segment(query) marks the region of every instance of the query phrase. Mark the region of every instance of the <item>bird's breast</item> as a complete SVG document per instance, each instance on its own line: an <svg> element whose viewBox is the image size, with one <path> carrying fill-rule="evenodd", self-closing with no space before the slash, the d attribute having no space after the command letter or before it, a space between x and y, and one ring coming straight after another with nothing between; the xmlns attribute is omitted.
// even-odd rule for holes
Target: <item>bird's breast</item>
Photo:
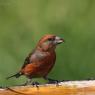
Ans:
<svg viewBox="0 0 95 95"><path fill-rule="evenodd" d="M32 58L32 61L36 61L34 62L39 66L47 66L47 65L55 63L55 61L56 57L55 52L49 52L41 53L37 52L32 56L31 60Z"/></svg>
<svg viewBox="0 0 95 95"><path fill-rule="evenodd" d="M35 52L30 58L30 63L33 62L35 62L36 60L36 62L44 59L47 55L47 54L39 51L35 51Z"/></svg>
<svg viewBox="0 0 95 95"><path fill-rule="evenodd" d="M36 63L37 69L36 70L39 75L42 74L40 75L44 74L42 75L47 75L51 70L53 67L55 63L56 57L55 52L51 53L53 52L49 53L45 54L47 55L41 60L37 62L39 63Z"/></svg>

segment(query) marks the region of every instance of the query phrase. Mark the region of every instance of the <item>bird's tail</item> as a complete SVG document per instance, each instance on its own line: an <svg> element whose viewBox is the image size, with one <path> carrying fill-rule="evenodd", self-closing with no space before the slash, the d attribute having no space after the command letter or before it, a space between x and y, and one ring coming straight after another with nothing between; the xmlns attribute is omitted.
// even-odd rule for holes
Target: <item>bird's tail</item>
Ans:
<svg viewBox="0 0 95 95"><path fill-rule="evenodd" d="M19 78L22 74L19 72L15 74L6 78L7 80L13 77Z"/></svg>

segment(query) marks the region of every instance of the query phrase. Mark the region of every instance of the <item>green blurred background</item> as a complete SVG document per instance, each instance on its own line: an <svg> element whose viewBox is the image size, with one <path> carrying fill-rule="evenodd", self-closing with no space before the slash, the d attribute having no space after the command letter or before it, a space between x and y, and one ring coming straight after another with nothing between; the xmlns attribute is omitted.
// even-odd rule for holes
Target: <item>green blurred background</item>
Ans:
<svg viewBox="0 0 95 95"><path fill-rule="evenodd" d="M43 35L48 34L54 34L64 38L65 39L65 43L58 46L56 50L57 54L57 59L55 67L53 69L49 75L50 78L61 80L81 80L89 78L95 78L95 0L0 0L0 86L3 85L3 86L10 85L16 85L24 83L26 80L25 76L18 79L13 78L9 80L4 79L11 75L16 73L19 70L23 63L25 58L28 54L34 48L38 41Z"/></svg>

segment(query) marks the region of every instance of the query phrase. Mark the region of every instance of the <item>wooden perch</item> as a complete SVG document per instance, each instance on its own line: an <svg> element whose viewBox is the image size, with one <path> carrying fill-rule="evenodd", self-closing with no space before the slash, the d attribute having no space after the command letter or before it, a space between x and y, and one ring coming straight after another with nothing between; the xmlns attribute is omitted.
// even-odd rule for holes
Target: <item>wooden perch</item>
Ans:
<svg viewBox="0 0 95 95"><path fill-rule="evenodd" d="M3 89L2 87L0 90L0 95L95 95L95 80L90 80L86 81L72 81L64 82L60 82L59 85L53 84L49 84L39 85L38 89L37 87L29 86L31 85L27 86L20 86L5 88Z"/></svg>

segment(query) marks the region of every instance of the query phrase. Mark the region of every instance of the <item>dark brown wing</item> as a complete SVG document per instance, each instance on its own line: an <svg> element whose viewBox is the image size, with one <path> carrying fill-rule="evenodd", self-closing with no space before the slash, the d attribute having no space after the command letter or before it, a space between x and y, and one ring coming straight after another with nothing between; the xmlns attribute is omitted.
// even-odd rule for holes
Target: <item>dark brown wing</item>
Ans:
<svg viewBox="0 0 95 95"><path fill-rule="evenodd" d="M34 51L30 53L26 58L22 67L22 69L28 64L32 63L31 61L30 63L30 58L34 52L36 50L32 50Z"/></svg>
<svg viewBox="0 0 95 95"><path fill-rule="evenodd" d="M30 53L26 58L22 67L22 69L28 64L32 64L33 63L34 65L35 61L43 59L45 56L46 55L42 52L38 50L32 50L34 51Z"/></svg>

